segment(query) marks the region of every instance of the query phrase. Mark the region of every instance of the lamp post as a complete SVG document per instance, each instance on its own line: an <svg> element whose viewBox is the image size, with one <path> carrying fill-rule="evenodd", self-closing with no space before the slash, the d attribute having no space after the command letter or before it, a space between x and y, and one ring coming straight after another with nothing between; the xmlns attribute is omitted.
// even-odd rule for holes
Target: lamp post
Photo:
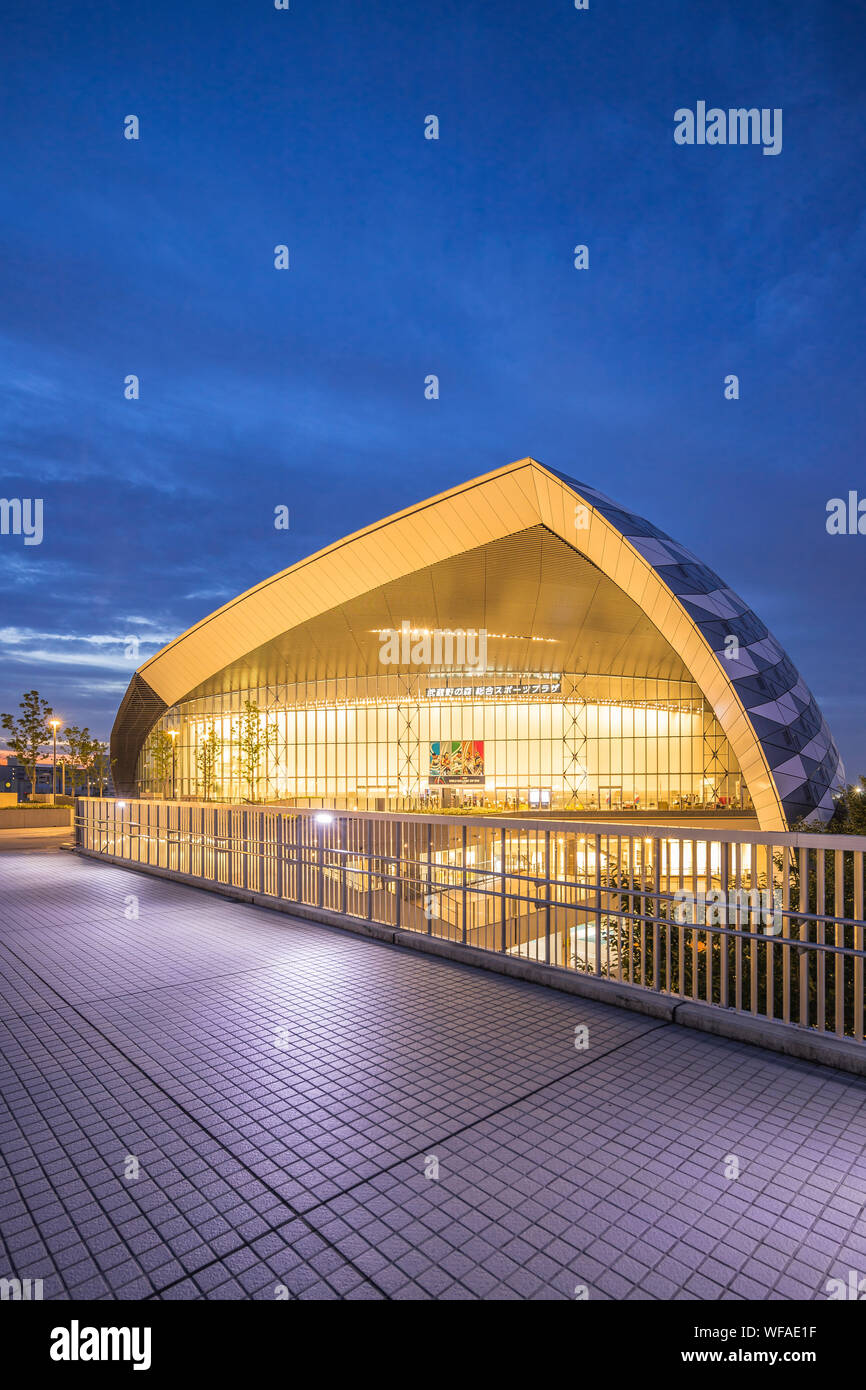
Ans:
<svg viewBox="0 0 866 1390"><path fill-rule="evenodd" d="M53 733L53 749L52 772L52 806L56 806L56 767L57 745L57 729L61 726L62 720L51 719L49 723ZM33 791L35 800L35 785Z"/></svg>
<svg viewBox="0 0 866 1390"><path fill-rule="evenodd" d="M176 742L178 735L178 730L169 730L169 736L172 741L172 800L176 799Z"/></svg>

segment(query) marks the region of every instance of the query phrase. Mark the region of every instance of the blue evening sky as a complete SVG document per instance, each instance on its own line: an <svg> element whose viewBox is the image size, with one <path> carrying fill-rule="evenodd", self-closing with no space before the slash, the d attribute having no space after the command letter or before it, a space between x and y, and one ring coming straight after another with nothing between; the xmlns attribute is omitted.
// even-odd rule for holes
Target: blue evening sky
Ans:
<svg viewBox="0 0 866 1390"><path fill-rule="evenodd" d="M0 535L0 710L35 685L61 715L106 736L133 668L166 641L233 595L331 540L458 482L528 454L596 486L654 521L716 568L768 623L816 693L852 776L866 769L863 618L866 536L828 536L826 501L865 488L866 18L859 3L592 0L583 12L571 0L293 1L287 13L265 0L155 0L145 4L9 1L2 17L0 340L2 496L45 499L43 544ZM674 111L708 105L783 108L783 152L765 157L758 147L675 145ZM141 400L123 400L126 374L140 376ZM572 247L590 246L589 271L573 269ZM290 246L291 270L273 269L276 244ZM291 530L273 529L276 505L290 507ZM739 375L740 400L723 399L726 374ZM127 114L140 117L140 140L122 138ZM439 142L423 139L427 114L440 118ZM440 377L440 400L424 400L427 374Z"/></svg>

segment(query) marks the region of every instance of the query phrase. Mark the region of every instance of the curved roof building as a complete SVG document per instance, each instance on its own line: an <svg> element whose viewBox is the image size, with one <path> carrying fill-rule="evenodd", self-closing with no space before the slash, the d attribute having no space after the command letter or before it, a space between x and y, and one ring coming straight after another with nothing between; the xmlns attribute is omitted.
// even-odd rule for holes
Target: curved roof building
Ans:
<svg viewBox="0 0 866 1390"><path fill-rule="evenodd" d="M767 627L713 571L665 533L594 489L527 458L462 485L345 538L248 590L171 642L136 671L118 712L111 741L116 786L122 792L167 790L155 775L154 740L163 731L177 731L176 795L409 809L458 803L598 811L752 808L762 829L782 830L801 818L828 818L843 777L839 754L814 698Z"/></svg>

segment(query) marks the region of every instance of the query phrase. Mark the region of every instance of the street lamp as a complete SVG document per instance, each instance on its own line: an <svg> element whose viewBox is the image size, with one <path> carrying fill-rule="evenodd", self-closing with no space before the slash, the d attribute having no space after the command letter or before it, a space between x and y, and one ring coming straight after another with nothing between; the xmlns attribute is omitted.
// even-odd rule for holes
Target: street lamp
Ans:
<svg viewBox="0 0 866 1390"><path fill-rule="evenodd" d="M57 744L57 729L62 724L62 720L53 719L48 722L53 732L53 751L52 774L52 806L56 806L56 766ZM35 800L35 785L33 791Z"/></svg>
<svg viewBox="0 0 866 1390"><path fill-rule="evenodd" d="M176 741L178 734L178 730L169 730L168 732L172 742L172 800L176 799Z"/></svg>

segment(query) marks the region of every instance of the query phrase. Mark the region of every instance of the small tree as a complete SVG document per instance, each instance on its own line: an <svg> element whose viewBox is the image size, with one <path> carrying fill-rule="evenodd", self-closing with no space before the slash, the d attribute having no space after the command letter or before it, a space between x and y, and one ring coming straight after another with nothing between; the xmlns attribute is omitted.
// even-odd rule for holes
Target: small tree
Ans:
<svg viewBox="0 0 866 1390"><path fill-rule="evenodd" d="M89 736L89 731L85 729L86 739L82 741L81 754L81 767L84 774L85 784L85 794L90 796L92 779L94 775L97 755L105 746L102 742Z"/></svg>
<svg viewBox="0 0 866 1390"><path fill-rule="evenodd" d="M277 730L275 726L262 722L262 712L256 702L246 699L242 713L232 726L234 741L239 751L239 764L241 776L247 787L249 801L256 801L262 758L275 741Z"/></svg>
<svg viewBox="0 0 866 1390"><path fill-rule="evenodd" d="M196 750L196 763L198 775L198 786L201 794L205 800L210 800L216 785L216 771L222 748L222 740L216 731L215 725L211 725L203 736L199 738Z"/></svg>
<svg viewBox="0 0 866 1390"><path fill-rule="evenodd" d="M105 741L95 740L92 747L92 760L91 764L94 778L98 784L100 797L104 797L104 790L107 782L109 769L109 754L108 745Z"/></svg>
<svg viewBox="0 0 866 1390"><path fill-rule="evenodd" d="M4 712L0 718L0 722L7 735L4 742L13 751L30 774L31 796L36 796L36 769L40 754L49 741L49 734L45 723L53 713L52 707L34 690L25 693L18 707L22 712L19 718Z"/></svg>
<svg viewBox="0 0 866 1390"><path fill-rule="evenodd" d="M172 768L172 739L166 730L154 730L151 735L148 744L148 752L156 783L161 790L161 794L165 798L167 784Z"/></svg>
<svg viewBox="0 0 866 1390"><path fill-rule="evenodd" d="M66 772L69 772L71 789L70 793L74 798L77 788L78 772L87 773L92 756L92 741L88 727L82 728L71 724L65 731L66 754L61 760L63 771L63 790L66 794Z"/></svg>

